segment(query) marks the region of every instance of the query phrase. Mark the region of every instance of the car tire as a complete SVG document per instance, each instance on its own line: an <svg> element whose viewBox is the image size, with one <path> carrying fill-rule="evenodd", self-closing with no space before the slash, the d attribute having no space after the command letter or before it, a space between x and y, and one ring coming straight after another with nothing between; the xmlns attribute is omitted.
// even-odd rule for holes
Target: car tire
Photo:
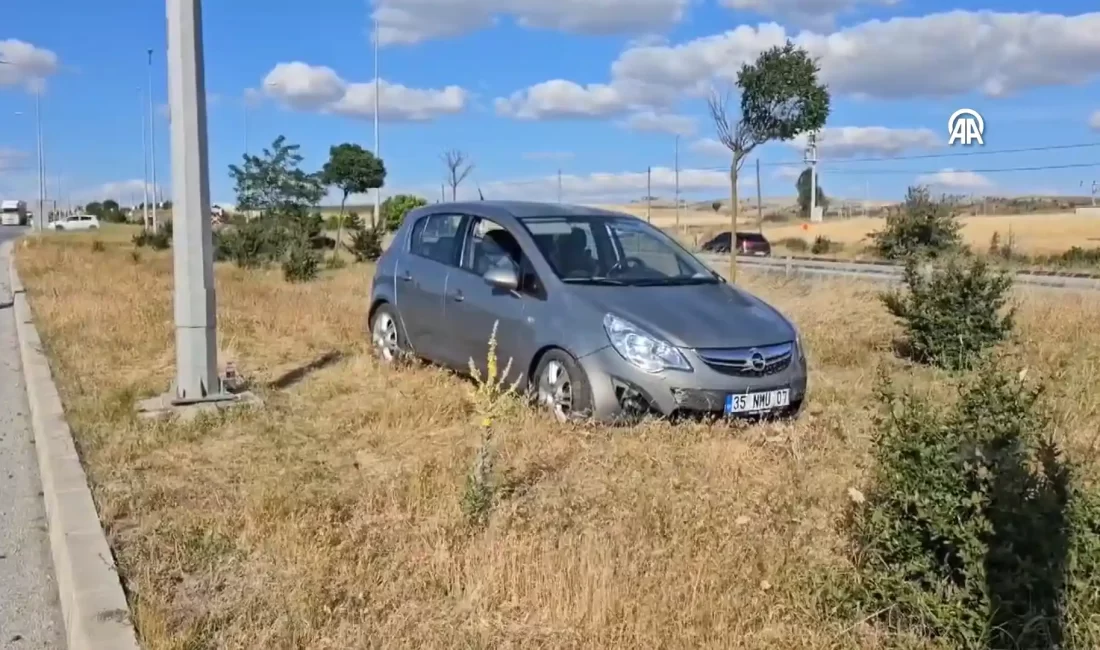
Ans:
<svg viewBox="0 0 1100 650"><path fill-rule="evenodd" d="M379 360L388 365L394 364L406 356L406 346L399 319L396 309L389 304L385 303L377 307L371 318L369 334L374 351Z"/></svg>
<svg viewBox="0 0 1100 650"><path fill-rule="evenodd" d="M568 353L560 349L552 349L545 353L540 360L532 379L531 394L539 407L547 409L558 422L565 422L584 420L591 416L593 403L591 389L586 373L577 361Z"/></svg>

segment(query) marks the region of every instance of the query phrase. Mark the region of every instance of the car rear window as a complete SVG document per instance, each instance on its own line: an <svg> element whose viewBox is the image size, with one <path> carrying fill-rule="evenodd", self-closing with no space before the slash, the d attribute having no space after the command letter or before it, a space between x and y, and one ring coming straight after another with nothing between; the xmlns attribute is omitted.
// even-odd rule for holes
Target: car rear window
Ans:
<svg viewBox="0 0 1100 650"><path fill-rule="evenodd" d="M757 243L767 243L766 239L761 233L739 232L737 236L739 240Z"/></svg>

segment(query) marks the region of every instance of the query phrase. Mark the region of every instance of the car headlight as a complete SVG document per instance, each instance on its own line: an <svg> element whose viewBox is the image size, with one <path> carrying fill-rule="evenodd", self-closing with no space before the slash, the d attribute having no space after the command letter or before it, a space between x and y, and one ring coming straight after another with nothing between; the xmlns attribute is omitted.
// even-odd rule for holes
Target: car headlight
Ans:
<svg viewBox="0 0 1100 650"><path fill-rule="evenodd" d="M795 345L797 349L798 357L800 361L805 361L805 350L800 330L791 322L791 326L795 334Z"/></svg>
<svg viewBox="0 0 1100 650"><path fill-rule="evenodd" d="M692 368L679 349L666 342L661 340L639 328L632 323L608 313L604 318L603 323L612 347L627 361L644 372L657 373L667 369L692 372Z"/></svg>

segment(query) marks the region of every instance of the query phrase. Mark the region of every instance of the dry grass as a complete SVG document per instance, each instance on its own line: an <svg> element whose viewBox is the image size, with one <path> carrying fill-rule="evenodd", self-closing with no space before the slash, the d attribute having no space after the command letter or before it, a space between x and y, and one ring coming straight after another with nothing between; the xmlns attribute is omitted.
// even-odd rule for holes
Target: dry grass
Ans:
<svg viewBox="0 0 1100 650"><path fill-rule="evenodd" d="M1071 213L1052 213L1005 216L965 216L958 218L963 225L962 234L965 242L978 251L986 250L994 233L999 233L1002 243L1011 235L1015 240L1019 252L1030 255L1059 254L1074 246L1093 248L1100 246L1100 219ZM851 254L857 252L861 244L868 243L867 234L882 229L884 220L871 218L855 218L815 224L764 225L764 234L773 242L789 237L805 239L809 242L820 235L847 245Z"/></svg>
<svg viewBox="0 0 1100 650"><path fill-rule="evenodd" d="M822 578L846 568L837 527L847 488L859 480L866 463L875 368L884 363L907 381L935 387L943 377L906 366L888 354L894 330L867 285L848 282L812 285L749 276L749 285L788 313L802 327L811 357L811 407L795 424L650 424L618 429L560 426L520 408L495 424L499 498L486 529L469 528L461 512L462 485L481 438L469 383L428 367L384 368L374 362L361 332L370 268L353 266L301 287L285 284L279 272L247 272L223 265L217 268L220 354L253 378L269 406L184 425L137 422L131 413L135 398L166 389L173 365L170 255L145 252L135 261L122 235L105 233L106 251L93 252L89 235L56 235L21 246L17 257L122 574L129 588L143 645L150 650L206 648L777 648L879 648L886 641L871 630L825 619L818 604ZM1100 315L1100 296L1021 295L1019 361L1050 380L1059 433L1077 455L1094 452L1100 430L1100 379L1100 340L1092 335ZM269 386L276 378L333 350L344 356L284 390Z"/></svg>

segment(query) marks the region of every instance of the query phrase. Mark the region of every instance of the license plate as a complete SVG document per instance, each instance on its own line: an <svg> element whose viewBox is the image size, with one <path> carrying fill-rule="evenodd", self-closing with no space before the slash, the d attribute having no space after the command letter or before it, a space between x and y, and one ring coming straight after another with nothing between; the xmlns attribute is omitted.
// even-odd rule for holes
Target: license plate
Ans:
<svg viewBox="0 0 1100 650"><path fill-rule="evenodd" d="M789 388L770 391L728 395L725 404L725 413L751 413L768 411L789 406Z"/></svg>

